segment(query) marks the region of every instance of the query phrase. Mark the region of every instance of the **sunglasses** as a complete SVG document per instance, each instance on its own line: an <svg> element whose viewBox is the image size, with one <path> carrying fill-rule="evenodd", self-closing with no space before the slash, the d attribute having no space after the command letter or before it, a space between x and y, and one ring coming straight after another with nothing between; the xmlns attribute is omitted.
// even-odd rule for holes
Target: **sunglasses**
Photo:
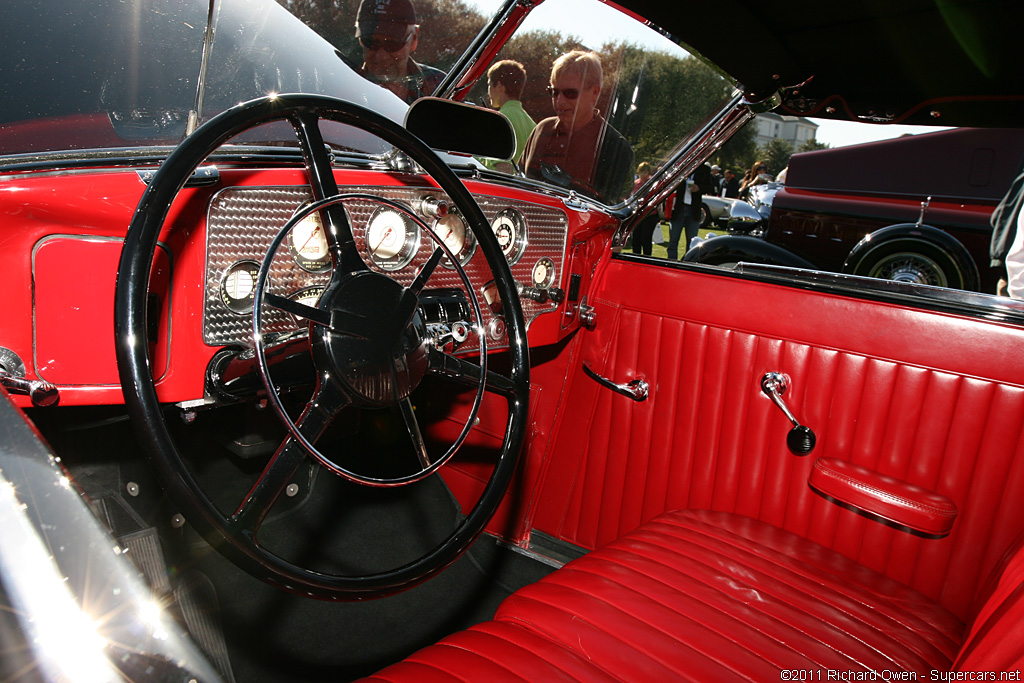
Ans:
<svg viewBox="0 0 1024 683"><path fill-rule="evenodd" d="M574 100L578 98L581 90L574 88L560 89L548 86L545 91L550 95L552 99L557 98L560 94L569 100Z"/></svg>
<svg viewBox="0 0 1024 683"><path fill-rule="evenodd" d="M410 41L414 34L414 30L410 30L406 37L402 39L387 38L372 36L359 39L360 44L366 49L372 51L382 50L389 53L394 53L399 51Z"/></svg>

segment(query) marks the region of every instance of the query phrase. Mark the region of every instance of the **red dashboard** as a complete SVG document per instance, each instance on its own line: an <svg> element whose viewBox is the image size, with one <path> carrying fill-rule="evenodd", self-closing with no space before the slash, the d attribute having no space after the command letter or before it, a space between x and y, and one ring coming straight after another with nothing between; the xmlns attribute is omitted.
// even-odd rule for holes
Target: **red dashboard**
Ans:
<svg viewBox="0 0 1024 683"><path fill-rule="evenodd" d="M97 169L56 174L9 176L0 188L0 246L0 268L8 290L0 334L24 363L27 378L43 380L59 387L61 405L120 403L122 399L114 354L113 301L116 272L123 238L146 183L136 170ZM229 268L240 261L259 262L268 239L303 201L306 179L302 169L225 169L217 171L214 183L183 190L171 209L151 278L149 319L162 321L151 331L150 347L161 400L171 402L199 399L203 397L205 368L217 350L226 344L244 344L251 331L251 313L225 309L220 288ZM531 348L557 343L578 326L578 313L599 255L606 252L616 222L601 214L568 210L558 198L471 181L467 183L490 221L509 211L522 219L524 232L510 257L514 277L521 286L541 284L552 293L523 297ZM444 198L431 182L418 175L345 169L334 173L344 192L375 194L415 210L424 196ZM411 280L417 265L430 253L429 239L422 235L417 253L403 266L389 272L397 281ZM316 273L292 267L285 294L315 286ZM374 211L364 206L349 209L364 255L367 248L366 220ZM469 252L464 268L482 294L483 259ZM459 287L451 268L438 268L427 287ZM231 330L226 337L211 333L211 320L219 316ZM231 227L244 225L264 238L231 234ZM491 349L502 347L500 328L487 340ZM218 233L222 244L220 260L212 259ZM486 310L482 330L499 314ZM29 405L27 397L15 398L23 406Z"/></svg>

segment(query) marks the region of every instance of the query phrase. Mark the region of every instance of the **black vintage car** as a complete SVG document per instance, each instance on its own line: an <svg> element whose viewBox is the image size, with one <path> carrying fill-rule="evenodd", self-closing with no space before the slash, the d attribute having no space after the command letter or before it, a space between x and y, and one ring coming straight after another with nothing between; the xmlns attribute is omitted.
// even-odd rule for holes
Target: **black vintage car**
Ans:
<svg viewBox="0 0 1024 683"><path fill-rule="evenodd" d="M991 214L1024 166L1024 131L1017 129L961 128L793 155L785 183L772 183L767 190L768 202L752 195L751 202L764 215L733 221L734 229L761 237L763 243L729 237L703 243L685 258L694 262L721 264L745 261L797 266L972 291L995 292L1003 270L990 266Z"/></svg>
<svg viewBox="0 0 1024 683"><path fill-rule="evenodd" d="M1024 121L1019 2L769 3L694 4L585 0L366 3L364 11L399 12L378 30L353 2L229 0L51 0L0 5L0 284L0 681L16 681L663 680L1018 680L1023 663L1024 304L982 294L803 269L743 264L733 270L622 253L632 228L759 110L845 119L1010 128ZM528 66L523 108L540 124L529 139L540 156L514 158L514 131L504 116L481 106L491 65L509 59ZM420 63L445 71L431 96L405 101L428 72ZM577 123L589 127L583 153L557 155ZM369 56L398 55L399 75L373 72ZM655 167L649 181L633 184L627 158ZM712 29L728 11L730 40Z"/></svg>

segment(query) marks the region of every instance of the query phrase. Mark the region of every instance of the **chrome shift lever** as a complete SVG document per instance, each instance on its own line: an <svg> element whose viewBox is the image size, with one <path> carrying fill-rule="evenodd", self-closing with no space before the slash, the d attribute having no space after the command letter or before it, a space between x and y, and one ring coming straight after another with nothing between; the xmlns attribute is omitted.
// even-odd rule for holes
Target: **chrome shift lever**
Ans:
<svg viewBox="0 0 1024 683"><path fill-rule="evenodd" d="M784 414L791 421L794 426L787 435L787 445L792 453L799 455L805 455L811 452L815 446L816 440L814 432L808 427L800 424L783 400L782 396L788 388L788 379L784 374L771 372L765 374L761 380L761 389Z"/></svg>

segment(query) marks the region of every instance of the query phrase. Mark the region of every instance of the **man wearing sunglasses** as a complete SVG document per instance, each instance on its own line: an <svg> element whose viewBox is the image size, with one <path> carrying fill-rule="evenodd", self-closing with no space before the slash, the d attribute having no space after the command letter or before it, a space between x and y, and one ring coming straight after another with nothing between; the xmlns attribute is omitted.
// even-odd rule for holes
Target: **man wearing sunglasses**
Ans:
<svg viewBox="0 0 1024 683"><path fill-rule="evenodd" d="M444 72L432 67L417 63L410 57L417 47L419 27L414 8L410 0L362 0L357 11L356 34L363 52L363 61L360 71L364 77L390 90L409 103L423 96L430 95L444 78Z"/></svg>
<svg viewBox="0 0 1024 683"><path fill-rule="evenodd" d="M527 141L522 163L527 176L561 185L612 204L623 197L632 167L633 152L630 145L601 115L596 106L602 87L603 73L599 56L595 53L576 50L561 56L553 63L549 91L555 116L541 120Z"/></svg>

